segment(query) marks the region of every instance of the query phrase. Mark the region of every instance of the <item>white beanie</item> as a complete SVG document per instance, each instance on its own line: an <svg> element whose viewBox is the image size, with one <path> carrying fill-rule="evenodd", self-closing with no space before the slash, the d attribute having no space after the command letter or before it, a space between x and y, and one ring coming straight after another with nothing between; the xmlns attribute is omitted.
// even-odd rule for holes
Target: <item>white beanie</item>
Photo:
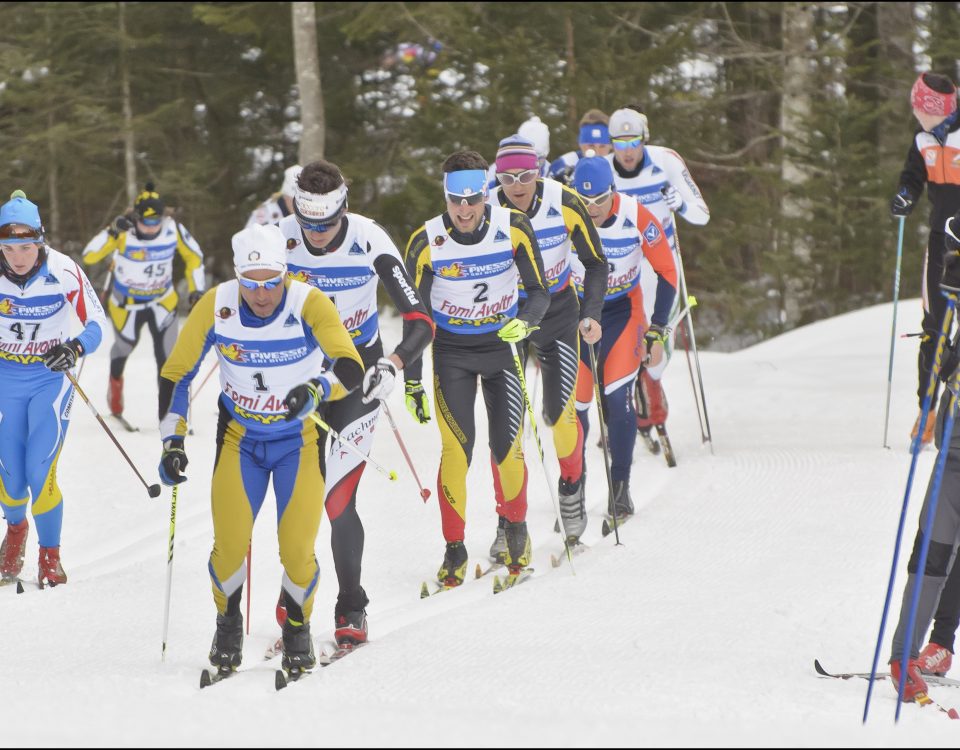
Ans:
<svg viewBox="0 0 960 750"><path fill-rule="evenodd" d="M538 116L533 116L519 126L517 133L533 142L538 157L542 158L546 158L549 153L550 147L550 135L549 128L546 124L542 122Z"/></svg>
<svg viewBox="0 0 960 750"><path fill-rule="evenodd" d="M282 194L291 198L295 196L297 189L297 181L302 170L301 166L297 164L286 169L284 173L284 178L281 190Z"/></svg>
<svg viewBox="0 0 960 750"><path fill-rule="evenodd" d="M277 225L253 225L233 235L232 240L234 263L237 273L242 274L257 270L286 271L286 262L287 254L285 237Z"/></svg>
<svg viewBox="0 0 960 750"><path fill-rule="evenodd" d="M649 141L649 129L646 116L632 109L626 108L617 110L610 116L609 125L609 131L611 139L627 136L640 136L644 142Z"/></svg>

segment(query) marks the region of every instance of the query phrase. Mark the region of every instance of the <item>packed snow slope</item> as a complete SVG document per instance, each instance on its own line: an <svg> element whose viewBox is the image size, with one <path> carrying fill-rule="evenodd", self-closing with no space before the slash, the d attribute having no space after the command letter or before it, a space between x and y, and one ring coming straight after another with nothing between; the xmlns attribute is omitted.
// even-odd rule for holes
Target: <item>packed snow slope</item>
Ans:
<svg viewBox="0 0 960 750"><path fill-rule="evenodd" d="M212 543L208 488L214 455L216 378L207 384L194 401L194 434L185 444L190 462L177 509L170 632L166 661L160 658L171 492L152 501L81 401L76 401L58 476L66 498L62 556L70 583L49 591L0 589L0 675L3 688L4 746L83 745L199 746L540 745L930 745L956 742L960 728L934 709L906 706L899 727L893 724L895 698L888 682L878 683L867 728L860 721L867 683L818 679L811 665L818 656L829 670L870 669L909 462L908 434L915 415L915 338L897 341L889 451L881 447L891 307L879 306L820 322L734 354L701 354L715 454L702 444L686 360L679 352L665 375L677 469L637 445L631 486L638 516L621 530L622 547L599 533L607 492L595 416L589 446L587 554L553 570L548 557L561 551L551 500L532 442L528 442L530 523L536 576L526 584L494 597L489 577L422 601L419 584L435 575L444 551L436 493L439 439L436 424L416 425L403 408L402 387L388 402L433 498L424 505L385 419L381 421L373 456L400 475L395 484L369 469L361 483L360 510L367 529L364 580L369 597L370 646L277 694L272 683L277 662L263 662L263 651L278 634L273 609L281 582L271 493L254 531L251 627L240 675L201 693L197 686L216 623L206 564ZM127 416L142 431L117 435L150 482L157 481L156 373L149 341L143 341L126 371ZM483 562L496 526L483 410L477 401L479 437L471 471L466 543L473 562ZM316 544L322 575L312 626L318 650L331 635L336 586L325 519ZM99 408L105 410L109 336L82 372L81 383ZM934 455L922 454L907 533L910 540ZM901 333L917 326L919 302L900 303ZM960 690L940 687L931 692L942 705L960 705ZM36 573L36 534L31 528L25 577ZM384 321L388 348L398 340L396 318ZM547 459L552 485L556 480L556 459ZM540 427L550 457L549 432Z"/></svg>

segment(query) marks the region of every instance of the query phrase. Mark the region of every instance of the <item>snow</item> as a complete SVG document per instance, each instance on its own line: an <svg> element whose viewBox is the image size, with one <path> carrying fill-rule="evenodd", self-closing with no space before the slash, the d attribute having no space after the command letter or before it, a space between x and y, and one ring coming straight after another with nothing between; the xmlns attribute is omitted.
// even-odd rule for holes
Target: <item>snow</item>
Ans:
<svg viewBox="0 0 960 750"><path fill-rule="evenodd" d="M367 530L364 581L369 598L370 646L278 694L263 651L277 635L274 608L280 580L273 507L268 498L254 531L251 633L245 643L243 674L201 693L197 685L216 622L206 564L212 541L208 490L214 453L216 378L212 378L194 403L195 435L187 440L189 480L179 492L168 658L160 660L170 492L152 501L79 399L59 466L66 507L62 551L69 584L46 591L0 589L0 675L4 689L4 745L378 745L711 745L722 746L923 745L955 738L959 728L934 709L906 706L899 726L892 724L896 700L888 682L877 683L868 726L860 723L867 683L818 679L811 664L818 656L828 670L870 670L909 461L908 436L915 414L915 338L898 341L888 451L881 446L891 310L884 304L818 323L739 352L701 354L716 455L701 443L686 360L680 351L664 377L672 411L669 426L680 466L672 470L638 443L632 485L638 516L621 530L623 546L599 534L607 494L595 420L589 444L587 553L575 559L576 571L550 568L549 555L561 550L543 474L535 461L529 462L530 515L536 575L529 583L493 597L488 578L421 602L419 584L434 575L444 552L434 488L440 441L435 423L420 427L405 413L401 387L389 399L394 416L433 498L424 505L386 421L382 419L373 456L401 475L395 485L373 470L361 482L360 510ZM117 435L149 482L157 481L156 375L149 342L141 342L126 368L127 417L143 430ZM466 543L473 563L483 561L496 525L487 452L478 446L471 471ZM331 636L336 586L325 519L316 545L322 576L312 625L318 647ZM109 337L82 372L81 384L104 411ZM921 498L935 455L921 455L905 547L912 543ZM960 691L934 686L931 696L947 706L960 704ZM901 302L899 320L916 323L920 301ZM25 576L36 575L35 532L31 532ZM383 322L388 345L398 340L395 317ZM485 415L478 402L478 445L484 446ZM889 624L882 656L885 663L893 624ZM902 577L895 590L894 619L902 590ZM549 432L540 428L549 455Z"/></svg>

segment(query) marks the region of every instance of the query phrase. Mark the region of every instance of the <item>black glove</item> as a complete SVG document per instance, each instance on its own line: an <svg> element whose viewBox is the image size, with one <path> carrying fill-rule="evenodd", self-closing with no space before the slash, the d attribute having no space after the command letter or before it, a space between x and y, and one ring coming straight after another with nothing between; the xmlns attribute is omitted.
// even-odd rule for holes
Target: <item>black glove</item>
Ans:
<svg viewBox="0 0 960 750"><path fill-rule="evenodd" d="M667 335L665 328L655 324L651 324L644 336L644 341L646 353L644 363L645 365L650 359L654 344L659 343L665 347L665 343Z"/></svg>
<svg viewBox="0 0 960 750"><path fill-rule="evenodd" d="M52 371L57 372L62 372L71 369L76 363L78 358L84 354L83 346L75 339L70 339L66 341L56 345L47 351L43 358L43 362L46 367Z"/></svg>
<svg viewBox="0 0 960 750"><path fill-rule="evenodd" d="M188 301L189 309L192 310L193 308L202 297L204 295L204 291L199 290L195 290L189 294Z"/></svg>
<svg viewBox="0 0 960 750"><path fill-rule="evenodd" d="M134 224L129 218L124 215L118 215L113 221L107 231L109 235L115 239L121 234L133 228Z"/></svg>
<svg viewBox="0 0 960 750"><path fill-rule="evenodd" d="M305 420L316 410L320 402L325 400L329 395L329 386L325 380L314 379L308 382L295 386L287 395L285 400L288 408L285 418L286 422L296 419Z"/></svg>
<svg viewBox="0 0 960 750"><path fill-rule="evenodd" d="M162 483L167 486L172 486L186 481L186 477L181 473L189 463L184 448L184 439L179 437L173 437L163 442L163 451L159 468L159 474Z"/></svg>
<svg viewBox="0 0 960 750"><path fill-rule="evenodd" d="M913 209L915 203L915 199L906 187L901 187L898 192L891 201L890 210L893 217L905 217L909 215Z"/></svg>

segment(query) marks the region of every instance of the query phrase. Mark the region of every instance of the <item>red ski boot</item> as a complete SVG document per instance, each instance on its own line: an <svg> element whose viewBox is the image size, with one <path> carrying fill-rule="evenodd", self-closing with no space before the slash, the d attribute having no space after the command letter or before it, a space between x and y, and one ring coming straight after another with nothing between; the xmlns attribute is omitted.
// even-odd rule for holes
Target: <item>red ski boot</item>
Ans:
<svg viewBox="0 0 960 750"><path fill-rule="evenodd" d="M38 579L40 589L44 588L45 583L52 587L67 582L67 576L64 571L60 561L60 547L40 547L39 549Z"/></svg>
<svg viewBox="0 0 960 750"><path fill-rule="evenodd" d="M108 404L110 412L113 416L118 416L122 414L124 406L123 393L123 378L116 378L110 377L108 391Z"/></svg>
<svg viewBox="0 0 960 750"><path fill-rule="evenodd" d="M24 562L25 550L29 527L28 521L25 519L18 524L8 524L6 535L0 547L0 577L4 581L13 581L19 577Z"/></svg>
<svg viewBox="0 0 960 750"><path fill-rule="evenodd" d="M927 693L928 687L919 670L919 661L915 659L911 659L908 663L904 687L903 698L903 702L913 702L918 695ZM895 660L890 663L891 671L891 680L894 691L898 691L901 674L901 664L899 660Z"/></svg>
<svg viewBox="0 0 960 750"><path fill-rule="evenodd" d="M935 675L941 677L945 676L951 667L952 663L952 652L945 647L931 641L921 652L917 660L919 668L921 673L927 675Z"/></svg>

